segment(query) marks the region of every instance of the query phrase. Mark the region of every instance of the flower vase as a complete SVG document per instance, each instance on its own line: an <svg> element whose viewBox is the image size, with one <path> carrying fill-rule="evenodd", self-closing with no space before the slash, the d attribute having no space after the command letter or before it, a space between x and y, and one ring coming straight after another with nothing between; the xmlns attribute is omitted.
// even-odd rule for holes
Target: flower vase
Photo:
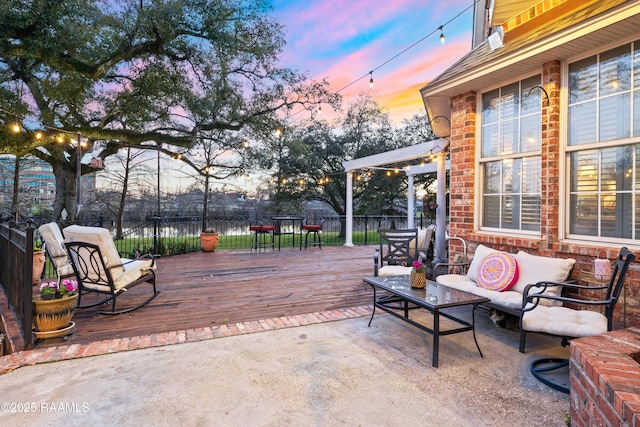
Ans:
<svg viewBox="0 0 640 427"><path fill-rule="evenodd" d="M219 233L209 233L201 232L200 238L202 250L204 252L214 252L217 247L219 238Z"/></svg>
<svg viewBox="0 0 640 427"><path fill-rule="evenodd" d="M422 272L418 272L414 270L412 270L410 274L410 279L409 277L410 285L411 287L420 289L426 287L426 275L424 271Z"/></svg>
<svg viewBox="0 0 640 427"><path fill-rule="evenodd" d="M59 330L68 327L77 305L78 295L77 293L70 296L63 296L62 298L47 300L42 300L40 296L34 296L33 301L33 323L34 327L37 332L46 332Z"/></svg>

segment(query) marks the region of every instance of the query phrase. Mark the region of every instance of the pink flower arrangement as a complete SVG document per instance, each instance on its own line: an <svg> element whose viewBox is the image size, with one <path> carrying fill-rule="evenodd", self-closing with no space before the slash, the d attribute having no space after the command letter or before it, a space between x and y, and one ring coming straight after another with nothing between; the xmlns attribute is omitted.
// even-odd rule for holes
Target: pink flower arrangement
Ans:
<svg viewBox="0 0 640 427"><path fill-rule="evenodd" d="M78 289L78 285L76 281L68 279L63 279L59 284L55 281L47 282L43 282L40 286L40 295L42 300L60 299L61 298L68 295L69 296L74 295Z"/></svg>
<svg viewBox="0 0 640 427"><path fill-rule="evenodd" d="M419 260L414 260L413 263L413 271L414 271L418 273L424 273L425 271L425 267L423 263Z"/></svg>

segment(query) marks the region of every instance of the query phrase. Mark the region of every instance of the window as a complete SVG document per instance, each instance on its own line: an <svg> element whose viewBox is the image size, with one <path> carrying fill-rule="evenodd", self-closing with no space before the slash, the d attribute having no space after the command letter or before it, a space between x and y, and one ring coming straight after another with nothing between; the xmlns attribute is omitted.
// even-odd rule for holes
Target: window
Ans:
<svg viewBox="0 0 640 427"><path fill-rule="evenodd" d="M482 200L481 227L485 228L536 232L540 230L541 172L541 157L540 153L541 135L541 97L538 89L534 88L542 82L539 75L482 94L482 125L480 167L482 182Z"/></svg>
<svg viewBox="0 0 640 427"><path fill-rule="evenodd" d="M621 46L588 58L569 64L569 98L567 152L569 163L569 181L568 230L571 237L599 237L605 240L636 239L640 238L640 176L638 172L640 164L640 41Z"/></svg>

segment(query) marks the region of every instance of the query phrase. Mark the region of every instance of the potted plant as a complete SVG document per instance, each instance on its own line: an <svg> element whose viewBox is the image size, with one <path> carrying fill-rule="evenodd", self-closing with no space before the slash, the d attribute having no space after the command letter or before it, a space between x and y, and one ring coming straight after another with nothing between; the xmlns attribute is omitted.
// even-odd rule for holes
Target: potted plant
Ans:
<svg viewBox="0 0 640 427"><path fill-rule="evenodd" d="M37 284L40 280L42 273L44 269L45 261L45 256L44 252L43 247L35 246L34 244L33 251L33 260L32 279L32 283Z"/></svg>
<svg viewBox="0 0 640 427"><path fill-rule="evenodd" d="M413 260L413 267L410 273L410 286L413 288L426 288L426 276L425 267L423 263L418 260Z"/></svg>
<svg viewBox="0 0 640 427"><path fill-rule="evenodd" d="M43 282L40 286L40 294L33 297L33 319L36 332L46 332L59 330L68 327L77 305L78 293L78 285L75 280L63 279L59 283L54 281L48 282Z"/></svg>
<svg viewBox="0 0 640 427"><path fill-rule="evenodd" d="M201 246L203 252L213 252L217 248L219 237L219 233L215 229L211 228L207 228L202 231L200 235Z"/></svg>

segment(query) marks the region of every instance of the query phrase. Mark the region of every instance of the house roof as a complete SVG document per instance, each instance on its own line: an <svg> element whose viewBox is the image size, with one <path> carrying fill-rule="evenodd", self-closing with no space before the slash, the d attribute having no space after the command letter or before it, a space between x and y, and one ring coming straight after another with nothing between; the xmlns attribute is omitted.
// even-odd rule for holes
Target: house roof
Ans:
<svg viewBox="0 0 640 427"><path fill-rule="evenodd" d="M511 40L508 32L505 36L504 45L492 50L488 40L480 44L420 90L428 114L431 118L441 115L448 117L450 113L450 98L455 95L496 85L520 75L524 76L539 71L542 64L555 60L563 60L594 49L594 47L612 44L638 33L640 26L640 1L601 0L582 5L566 14L544 22L529 32ZM436 132L439 137L444 135Z"/></svg>

